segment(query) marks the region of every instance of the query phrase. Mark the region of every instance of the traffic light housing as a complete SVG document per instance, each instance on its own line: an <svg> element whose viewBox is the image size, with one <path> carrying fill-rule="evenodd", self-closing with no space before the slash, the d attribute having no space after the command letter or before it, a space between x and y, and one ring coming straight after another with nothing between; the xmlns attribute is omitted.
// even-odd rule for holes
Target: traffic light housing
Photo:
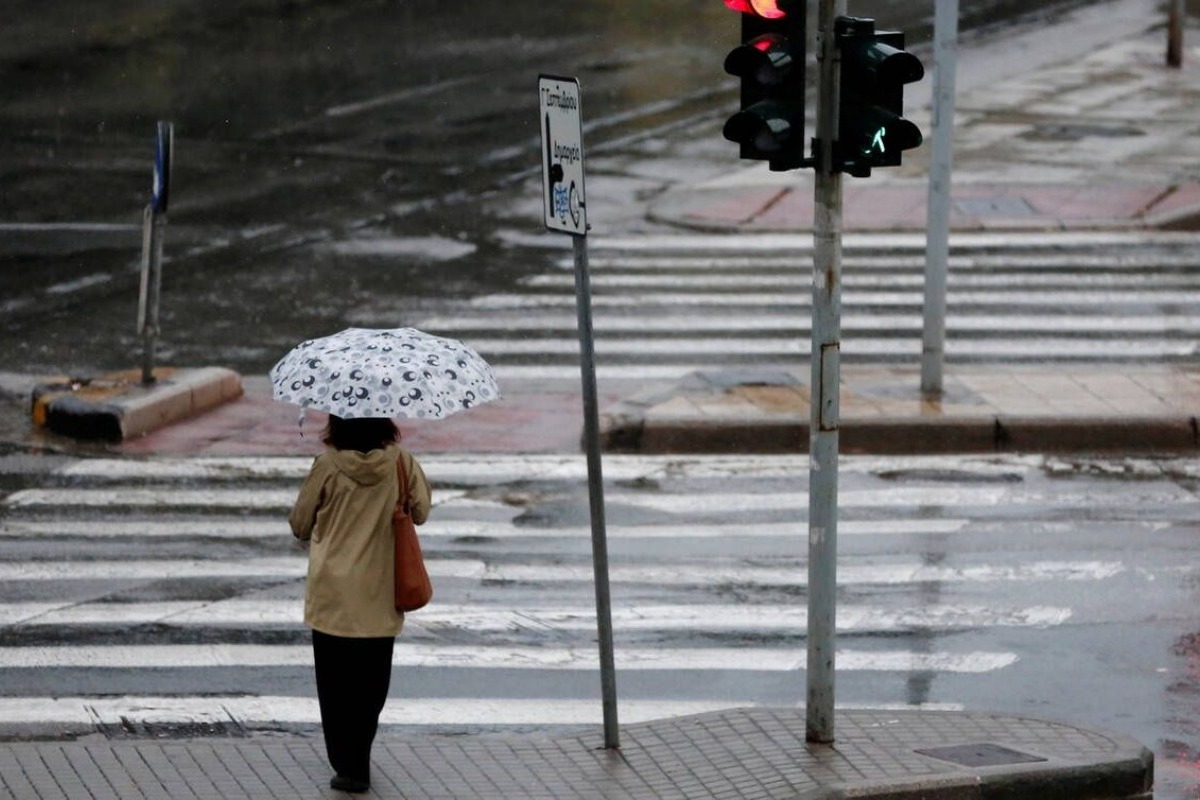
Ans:
<svg viewBox="0 0 1200 800"><path fill-rule="evenodd" d="M919 59L904 49L904 33L897 31L875 31L874 19L842 16L835 21L835 32L840 50L840 94L838 139L836 161L841 171L856 177L868 177L873 167L900 166L903 151L917 147L923 142L922 133L916 125L903 117L904 85L922 79L925 71Z"/></svg>
<svg viewBox="0 0 1200 800"><path fill-rule="evenodd" d="M782 171L805 167L805 55L806 9L804 0L724 0L727 7L741 13L741 43L726 56L724 70L741 79L740 110L726 121L723 131L725 138L740 145L740 157L744 159L767 160L771 170Z"/></svg>

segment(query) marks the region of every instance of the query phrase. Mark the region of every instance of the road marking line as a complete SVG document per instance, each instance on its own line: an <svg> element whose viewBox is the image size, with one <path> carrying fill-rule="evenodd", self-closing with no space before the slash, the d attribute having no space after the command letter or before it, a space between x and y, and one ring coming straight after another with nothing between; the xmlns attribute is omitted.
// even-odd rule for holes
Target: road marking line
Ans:
<svg viewBox="0 0 1200 800"><path fill-rule="evenodd" d="M0 625L99 625L122 626L152 624L195 628L302 627L303 603L297 583L295 599L149 602L145 603L24 603L0 604ZM1073 614L1070 608L1043 606L1011 609L968 605L934 605L916 608L865 606L844 603L838 607L839 632L901 631L993 627L1050 627L1065 623ZM707 604L618 606L611 611L617 631L673 630L734 631L747 634L769 633L801 636L807 628L807 611L801 602L794 605L729 605ZM575 607L496 609L480 605L433 605L409 615L405 625L409 635L439 637L447 630L462 629L474 632L579 632L595 634L595 607Z"/></svg>
<svg viewBox="0 0 1200 800"><path fill-rule="evenodd" d="M976 306L1028 307L1032 311L1054 307L1110 305L1120 307L1136 304L1170 305L1174 307L1200 304L1200 292L1171 290L1118 291L1096 289L1010 295L984 291L950 291L947 300L959 311ZM782 307L810 308L812 295L801 292L720 292L640 291L628 294L598 294L592 299L596 309L658 307L679 309L690 306L739 307L766 307L777 311ZM568 308L575 302L572 294L530 293L513 292L484 295L473 299L468 309L501 311L521 309ZM844 306L849 311L862 306L921 307L920 291L850 291L843 295Z"/></svg>
<svg viewBox="0 0 1200 800"><path fill-rule="evenodd" d="M100 488L56 488L20 490L4 498L2 504L14 508L50 507L56 509L73 508L134 507L160 510L186 508L243 509L289 511L296 499L296 489L223 489L133 488L116 486ZM736 491L677 494L652 492L610 491L605 498L609 505L624 505L674 513L710 513L722 511L808 509L808 492L754 492ZM937 486L843 491L838 495L841 508L918 506L927 507L993 506L1001 502L1018 502L1031 495L1004 487L972 487ZM435 493L435 508L445 506L511 509L518 513L514 506L499 499L477 499L460 490L440 490ZM1062 493L1056 505L1066 505L1075 497L1094 497L1098 495ZM1179 502L1184 492L1172 495L1159 492L1161 501Z"/></svg>
<svg viewBox="0 0 1200 800"><path fill-rule="evenodd" d="M134 581L223 577L302 578L307 573L307 556L301 551L292 556L236 560L166 559L0 562L0 581L130 580ZM1124 572L1122 563L1110 561L1048 561L1011 565L926 565L918 562L866 565L846 564L839 567L839 586L961 582L1103 580ZM740 585L805 587L808 573L800 556L781 566L763 567L715 560L707 563L668 562L646 565L610 564L609 581L624 584L685 585ZM566 564L554 563L526 564L489 563L476 559L429 559L425 563L432 577L497 582L569 582L589 584L594 580L594 567L589 563Z"/></svg>
<svg viewBox="0 0 1200 800"><path fill-rule="evenodd" d="M76 537L88 539L121 538L224 538L233 539L286 538L292 536L288 523L282 519L260 520L215 517L201 520L124 520L0 521L0 537ZM711 524L607 525L607 539L616 540L675 538L699 539L796 538L803 540L807 535L807 524L801 520L787 523L741 524ZM423 542L469 538L490 539L590 539L591 527L533 527L502 521L446 521L434 520L422 527L419 533ZM889 536L957 534L970 523L968 519L922 519L918 520L839 520L839 536L873 535Z"/></svg>
<svg viewBox="0 0 1200 800"><path fill-rule="evenodd" d="M305 476L313 459L305 456L236 456L218 457L206 456L191 458L163 457L109 459L101 458L69 461L55 470L56 474L77 477L136 480L226 478L237 481L249 478L273 478L297 482ZM807 480L808 455L765 454L749 456L733 454L626 455L604 454L605 475L634 478L661 475L685 477L791 477ZM467 453L421 455L420 460L431 480L458 483L482 481L496 485L518 480L575 480L588 477L584 455ZM1048 459L1042 456L991 454L981 457L845 455L840 459L839 470L855 474L903 470L951 470L956 474L975 476L1017 475L1041 469Z"/></svg>
<svg viewBox="0 0 1200 800"><path fill-rule="evenodd" d="M155 645L0 647L0 669L47 669L52 668L131 669L255 667L312 667L312 646L305 645L201 644L197 645ZM393 654L393 667L428 668L599 670L598 653L589 644L577 647L443 646L401 642ZM790 672L805 669L806 652L802 649L783 650L769 647L715 648L641 648L620 646L615 653L617 667L624 670L718 670L764 672ZM838 670L857 671L982 673L1001 669L1018 662L1017 654L1002 652L935 652L838 650Z"/></svg>

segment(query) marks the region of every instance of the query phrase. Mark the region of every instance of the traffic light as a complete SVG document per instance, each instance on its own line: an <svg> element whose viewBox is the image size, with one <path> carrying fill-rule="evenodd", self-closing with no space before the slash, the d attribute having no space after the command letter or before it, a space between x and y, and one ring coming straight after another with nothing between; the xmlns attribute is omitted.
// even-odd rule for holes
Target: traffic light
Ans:
<svg viewBox="0 0 1200 800"><path fill-rule="evenodd" d="M805 165L804 152L805 54L806 10L804 0L725 0L726 6L741 13L741 44L729 53L724 64L725 71L741 79L740 110L726 121L723 131L724 137L739 144L741 159L769 160L770 169L780 171L795 169Z"/></svg>
<svg viewBox="0 0 1200 800"><path fill-rule="evenodd" d="M903 85L921 80L925 72L919 58L904 50L904 33L896 31L875 31L874 19L842 16L835 21L835 32L841 53L839 123L836 159L841 171L857 177L869 177L872 167L900 166L903 151L919 146L923 140L922 133L916 125L903 117Z"/></svg>

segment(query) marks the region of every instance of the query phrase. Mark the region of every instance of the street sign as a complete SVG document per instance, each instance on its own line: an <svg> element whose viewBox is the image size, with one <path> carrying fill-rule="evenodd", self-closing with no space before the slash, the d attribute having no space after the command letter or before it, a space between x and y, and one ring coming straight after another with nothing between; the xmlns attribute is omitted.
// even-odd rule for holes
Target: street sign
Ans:
<svg viewBox="0 0 1200 800"><path fill-rule="evenodd" d="M587 246L587 230L579 83L577 79L539 75L539 123L542 133L542 187L545 226L550 230L571 234L574 258L584 424L584 436L587 459L600 669L605 749L619 749L619 733L609 573L599 421L599 411Z"/></svg>
<svg viewBox="0 0 1200 800"><path fill-rule="evenodd" d="M539 117L542 136L542 181L545 224L548 229L581 236L587 233L586 207L584 188L584 165L579 83L577 79L540 75L538 84L539 94Z"/></svg>
<svg viewBox="0 0 1200 800"><path fill-rule="evenodd" d="M153 175L151 203L152 208L155 213L166 213L168 206L171 174L173 163L173 124L169 122L159 121L157 125L157 131Z"/></svg>

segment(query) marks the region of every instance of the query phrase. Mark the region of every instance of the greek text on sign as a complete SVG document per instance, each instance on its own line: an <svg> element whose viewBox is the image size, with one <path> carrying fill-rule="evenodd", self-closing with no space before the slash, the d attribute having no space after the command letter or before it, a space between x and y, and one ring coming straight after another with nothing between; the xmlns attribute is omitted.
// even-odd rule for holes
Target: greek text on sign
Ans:
<svg viewBox="0 0 1200 800"><path fill-rule="evenodd" d="M541 75L539 79L539 103L543 158L542 183L546 228L578 235L585 235L587 231L579 84L576 79Z"/></svg>

